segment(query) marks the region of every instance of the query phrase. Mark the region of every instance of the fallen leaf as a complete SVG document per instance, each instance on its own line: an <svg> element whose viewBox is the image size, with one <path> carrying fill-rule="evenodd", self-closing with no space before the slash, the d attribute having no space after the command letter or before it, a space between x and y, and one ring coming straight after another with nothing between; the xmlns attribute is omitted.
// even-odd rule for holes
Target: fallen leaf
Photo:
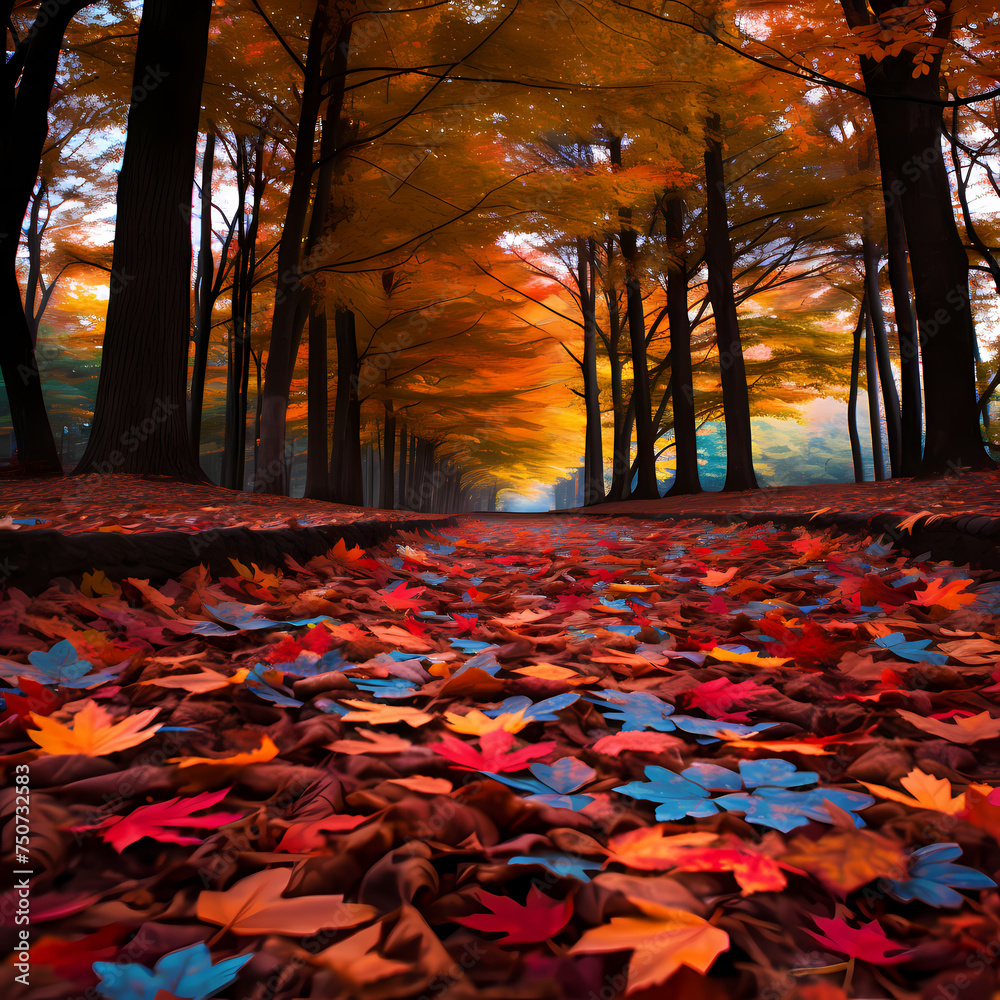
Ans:
<svg viewBox="0 0 1000 1000"><path fill-rule="evenodd" d="M283 895L292 875L292 869L273 868L257 872L240 880L225 891L202 891L197 898L196 911L199 920L219 925L238 935L279 934L297 936L313 935L322 929L336 929L353 927L379 916L379 911L370 905L343 902L343 896L335 894L288 897Z"/></svg>

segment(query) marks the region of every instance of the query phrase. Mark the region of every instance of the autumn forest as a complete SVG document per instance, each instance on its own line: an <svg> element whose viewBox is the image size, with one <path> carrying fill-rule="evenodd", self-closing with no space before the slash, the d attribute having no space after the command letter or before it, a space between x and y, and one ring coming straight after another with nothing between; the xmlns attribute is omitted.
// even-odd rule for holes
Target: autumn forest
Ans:
<svg viewBox="0 0 1000 1000"><path fill-rule="evenodd" d="M1000 17L987 4L719 3L434 2L404 6L340 2L8 0L1 238L7 271L1 351L9 450L27 470L159 474L263 492L403 509L495 509L500 492L548 482L555 507L787 481L793 463L753 440L765 428L795 427L812 401L838 399L840 458L796 460L819 480L858 481L992 466L991 400L998 383L996 218Z"/></svg>

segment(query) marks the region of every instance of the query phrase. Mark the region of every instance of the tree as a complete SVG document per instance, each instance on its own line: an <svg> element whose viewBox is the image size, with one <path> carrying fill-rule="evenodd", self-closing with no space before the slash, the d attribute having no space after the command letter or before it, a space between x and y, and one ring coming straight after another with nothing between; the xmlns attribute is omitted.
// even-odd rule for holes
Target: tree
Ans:
<svg viewBox="0 0 1000 1000"><path fill-rule="evenodd" d="M191 480L206 478L191 451L186 418L187 357L190 326L191 210L201 92L207 53L211 0L145 0L137 44L127 139L118 188L115 248L103 354L92 432L83 457L74 472L156 474Z"/></svg>

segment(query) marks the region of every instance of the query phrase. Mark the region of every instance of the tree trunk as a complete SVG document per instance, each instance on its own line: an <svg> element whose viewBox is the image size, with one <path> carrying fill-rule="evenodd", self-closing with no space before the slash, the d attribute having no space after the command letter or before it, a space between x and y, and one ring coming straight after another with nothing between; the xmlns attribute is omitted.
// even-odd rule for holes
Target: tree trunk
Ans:
<svg viewBox="0 0 1000 1000"><path fill-rule="evenodd" d="M577 237L577 281L584 324L583 373L586 416L585 483L585 505L596 504L604 499L603 451L599 389L597 378L596 351L597 328L596 311L595 269L593 259L593 241Z"/></svg>
<svg viewBox="0 0 1000 1000"><path fill-rule="evenodd" d="M41 255L42 233L40 226L41 203L45 198L48 186L46 180L41 178L32 196L30 214L26 237L26 247L28 254L28 268L25 287L24 304L25 319L30 331L32 346L36 348L40 314L36 310L36 300L42 280L41 269Z"/></svg>
<svg viewBox="0 0 1000 1000"><path fill-rule="evenodd" d="M752 458L752 435L747 384L733 286L733 257L730 239L722 150L721 117L716 113L708 119L706 129L705 171L707 204L706 253L708 291L714 315L721 373L726 432L726 456L727 468L723 492L758 489Z"/></svg>
<svg viewBox="0 0 1000 1000"><path fill-rule="evenodd" d="M296 331L296 316L300 306L301 294L300 259L314 171L314 136L322 98L322 79L330 0L319 0L315 9L310 30L291 182L277 258L277 285L261 407L261 432L254 486L255 492L287 494L288 486L285 475L284 450L287 406L299 341Z"/></svg>
<svg viewBox="0 0 1000 1000"><path fill-rule="evenodd" d="M48 110L55 79L64 33L71 19L91 0L54 0L55 5L39 11L31 28L4 67L0 129L6 137L0 148L0 271L5 273L0 294L0 364L11 412L12 425L21 461L30 474L61 474L62 469L46 411L31 329L26 319L17 274L17 248L22 225L37 180L42 154L48 134Z"/></svg>
<svg viewBox="0 0 1000 1000"><path fill-rule="evenodd" d="M133 93L124 156L118 184L116 232L109 303L93 425L84 456L75 471L167 475L195 482L206 478L192 454L186 419L187 362L190 331L191 205L202 89L212 0L145 0L137 41Z"/></svg>
<svg viewBox="0 0 1000 1000"><path fill-rule="evenodd" d="M638 477L634 496L639 499L659 499L651 408L651 400L647 358L645 320L638 269L637 234L631 226L631 206L619 206L618 213L621 226L619 240L625 267L626 302L633 376L633 398L636 436ZM615 137L610 144L610 158L613 170L621 168L621 137Z"/></svg>
<svg viewBox="0 0 1000 1000"><path fill-rule="evenodd" d="M666 200L663 209L668 242L669 262L667 268L667 301L670 341L672 402L675 449L676 475L668 495L696 494L702 492L699 475L691 353L691 330L688 306L688 281L686 251L683 230L684 202L679 196Z"/></svg>
<svg viewBox="0 0 1000 1000"><path fill-rule="evenodd" d="M363 499L360 439L360 400L358 396L358 379L359 365L354 311L342 307L335 315L335 327L338 365L337 388L330 470L331 498L336 502L361 506Z"/></svg>
<svg viewBox="0 0 1000 1000"><path fill-rule="evenodd" d="M904 226L899 200L891 195L891 190L886 195L887 269L892 295L900 357L901 385L901 451L900 476L914 477L919 472L923 445L923 419L920 362L916 318L913 310ZM883 186L887 176L883 169Z"/></svg>
<svg viewBox="0 0 1000 1000"><path fill-rule="evenodd" d="M607 342L611 379L612 405L614 420L612 479L607 499L611 501L619 501L627 498L627 475L631 460L631 441L625 433L626 411L623 388L623 368L620 352L620 344L623 326L620 310L619 291L611 278L614 250L614 238L609 236L607 243L607 270L608 274L606 294L609 317L609 326Z"/></svg>
<svg viewBox="0 0 1000 1000"><path fill-rule="evenodd" d="M873 478L877 481L884 481L885 473L881 433L881 422L878 397L878 373L870 307L865 313L866 341L866 379L873 457Z"/></svg>
<svg viewBox="0 0 1000 1000"><path fill-rule="evenodd" d="M381 480L381 493L379 505L382 509L395 510L395 488L396 414L391 399L386 399L383 404L385 412L382 457Z"/></svg>
<svg viewBox="0 0 1000 1000"><path fill-rule="evenodd" d="M200 238L194 292L195 305L193 339L195 347L189 399L189 431L192 453L195 461L199 461L204 392L208 353L212 328L214 269L214 258L212 248L212 185L216 136L213 128L207 134L202 164Z"/></svg>
<svg viewBox="0 0 1000 1000"><path fill-rule="evenodd" d="M868 305L868 318L872 325L875 351L882 394L883 408L885 415L891 476L895 477L901 475L901 422L899 400L892 372L878 277L879 263L879 251L868 232L862 237L866 290Z"/></svg>
<svg viewBox="0 0 1000 1000"><path fill-rule="evenodd" d="M976 391L976 343L968 280L968 259L955 221L950 184L942 153L942 127L940 49L925 68L930 71L914 78L911 53L905 50L896 56L887 56L878 63L865 56L859 59L875 125L881 164L890 179L887 198L899 199L913 275L923 377L926 435L920 473L932 476L963 467L981 469L997 467L986 451L980 430ZM869 5L861 0L841 0L849 26L856 27L874 24L874 18L897 6L896 0L880 0ZM936 36L942 39L951 37L951 12L945 9L936 19Z"/></svg>
<svg viewBox="0 0 1000 1000"><path fill-rule="evenodd" d="M864 482L864 470L858 429L857 406L859 387L860 353L861 341L866 321L866 296L863 295L857 323L853 335L853 348L851 370L850 392L848 404L848 426L855 483Z"/></svg>
<svg viewBox="0 0 1000 1000"><path fill-rule="evenodd" d="M328 399L327 384L329 376L327 353L328 328L326 304L313 302L310 307L308 353L307 428L307 464L304 497L319 500L330 500L330 478L328 462Z"/></svg>

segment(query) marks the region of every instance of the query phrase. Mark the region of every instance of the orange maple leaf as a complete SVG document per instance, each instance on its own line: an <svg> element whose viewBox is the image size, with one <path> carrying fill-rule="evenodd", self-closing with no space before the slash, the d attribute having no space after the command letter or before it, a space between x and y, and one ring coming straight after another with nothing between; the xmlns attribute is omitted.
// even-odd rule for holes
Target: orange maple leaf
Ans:
<svg viewBox="0 0 1000 1000"><path fill-rule="evenodd" d="M912 603L924 606L931 606L938 605L950 610L955 610L962 606L975 602L977 598L975 594L959 593L974 582L970 579L954 580L949 582L939 579L927 581L927 586L922 590L915 593Z"/></svg>
<svg viewBox="0 0 1000 1000"><path fill-rule="evenodd" d="M101 756L133 747L150 739L161 727L161 723L143 728L161 710L157 708L146 710L112 724L112 714L89 698L75 714L69 724L65 725L51 718L31 712L30 719L40 728L26 732L45 754L85 754L91 756Z"/></svg>
<svg viewBox="0 0 1000 1000"><path fill-rule="evenodd" d="M707 973L718 956L729 949L729 935L702 918L683 910L666 907L650 901L626 896L630 903L641 911L641 916L614 916L608 924L589 929L570 950L569 954L633 951L629 966L626 994L662 983L683 966L688 966L703 974Z"/></svg>

